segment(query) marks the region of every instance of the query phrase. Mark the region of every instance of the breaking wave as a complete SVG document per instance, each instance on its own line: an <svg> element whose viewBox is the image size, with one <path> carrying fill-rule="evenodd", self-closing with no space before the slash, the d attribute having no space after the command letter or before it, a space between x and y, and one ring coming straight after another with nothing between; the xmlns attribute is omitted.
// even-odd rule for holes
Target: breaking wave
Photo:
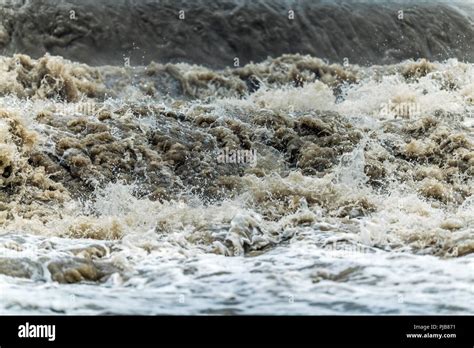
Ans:
<svg viewBox="0 0 474 348"><path fill-rule="evenodd" d="M196 313L291 313L316 314L353 313L469 313L473 294L474 208L474 66L460 56L470 52L461 45L443 61L435 59L449 37L441 36L438 46L430 46L428 58L381 65L333 64L311 55L278 53L286 48L273 47L278 56L232 68L214 68L183 62L164 62L164 57L139 66L91 66L48 54L34 58L23 54L0 56L0 273L1 311L8 313L127 313L131 314ZM24 2L16 13L2 9L2 15L26 16L42 2ZM6 27L5 51L27 47ZM323 50L321 56L338 61L345 53ZM365 50L376 62L389 62L377 51ZM108 60L99 53L90 59L91 64ZM252 151L257 161L248 164L244 155ZM464 25L465 17L458 17L451 25ZM224 65L220 55L214 56L216 66ZM339 11L351 11L352 5L341 5ZM80 37L67 45L77 45L83 47ZM463 35L473 35L469 24ZM245 11L231 6L226 11ZM39 296L30 298L31 289ZM441 11L455 11L446 6Z"/></svg>
<svg viewBox="0 0 474 348"><path fill-rule="evenodd" d="M470 1L409 0L399 1L358 0L354 1L320 0L223 0L212 2L204 0L140 0L70 0L66 1L48 0L3 0L0 10L0 48L5 54L24 53L37 58L49 53L93 65L122 65L127 58L133 65L146 65L152 61L198 64L216 68L232 67L237 57L242 65L289 53L307 54L341 64L346 60L353 64L365 65L397 63L404 59L423 58L440 61L451 58L473 62L474 58L472 43L474 39L473 19L474 4Z"/></svg>

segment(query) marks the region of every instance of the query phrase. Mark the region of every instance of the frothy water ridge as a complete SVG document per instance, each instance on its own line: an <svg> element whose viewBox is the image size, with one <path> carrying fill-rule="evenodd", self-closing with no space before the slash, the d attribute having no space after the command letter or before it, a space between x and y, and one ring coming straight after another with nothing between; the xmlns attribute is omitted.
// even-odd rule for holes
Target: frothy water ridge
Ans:
<svg viewBox="0 0 474 348"><path fill-rule="evenodd" d="M152 63L138 67L92 67L47 55L36 60L24 55L0 58L0 313L5 314L368 314L472 314L474 291L474 145L474 65L453 59L440 62L422 60L382 66L332 65L311 56L287 55L234 69L214 70L197 65ZM250 162L246 151L253 151L257 162Z"/></svg>

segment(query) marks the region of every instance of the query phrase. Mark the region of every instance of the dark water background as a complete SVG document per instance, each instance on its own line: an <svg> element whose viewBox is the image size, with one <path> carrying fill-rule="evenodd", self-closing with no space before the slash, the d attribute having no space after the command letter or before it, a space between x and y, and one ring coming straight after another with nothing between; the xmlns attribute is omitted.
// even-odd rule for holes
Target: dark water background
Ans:
<svg viewBox="0 0 474 348"><path fill-rule="evenodd" d="M377 314L473 314L474 287L474 57L473 2L260 0L132 1L117 0L27 1L0 0L0 314ZM258 153L255 165L219 161L219 153L227 148ZM294 10L295 20L288 19L288 10Z"/></svg>
<svg viewBox="0 0 474 348"><path fill-rule="evenodd" d="M246 0L197 1L167 0L162 1L150 0L135 1L119 0L72 0L64 1L42 0L34 1L4 0L0 15L4 28L0 41L1 55L9 55L20 52L37 58L47 52L92 65L122 65L125 57L131 57L131 65L146 65L152 60L159 62L186 62L221 68L233 65L235 56L239 58L241 66L251 61L256 62L286 53L303 53L341 63L347 58L350 63L367 65L395 63L408 58L427 58L431 60L454 58L471 62L474 58L474 30L471 18L474 4L468 1L439 2L435 1L382 1ZM289 19L289 10L294 11L294 20ZM180 11L184 11L184 20L179 19ZM403 20L398 19L399 11L403 11ZM76 20L69 20L73 10Z"/></svg>

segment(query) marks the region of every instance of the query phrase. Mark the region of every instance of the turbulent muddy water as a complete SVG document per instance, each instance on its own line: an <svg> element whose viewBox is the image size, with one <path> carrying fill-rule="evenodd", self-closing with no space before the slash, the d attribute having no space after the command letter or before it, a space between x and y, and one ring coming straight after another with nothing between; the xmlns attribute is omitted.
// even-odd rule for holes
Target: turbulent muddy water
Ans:
<svg viewBox="0 0 474 348"><path fill-rule="evenodd" d="M445 35L445 58L403 59L396 63L379 57L367 66L335 58L333 65L315 55L276 53L272 58L231 68L217 62L172 63L163 55L147 64L123 66L102 61L99 67L83 64L60 57L22 49L31 56L6 50L0 61L0 314L473 314L474 292L474 66L470 60L472 28L467 7L448 11L467 27L462 38ZM26 15L34 3L24 2L17 9L2 13L11 19L3 28L15 28L14 16ZM19 47L18 30L10 30L4 45ZM372 5L371 11L384 10Z"/></svg>

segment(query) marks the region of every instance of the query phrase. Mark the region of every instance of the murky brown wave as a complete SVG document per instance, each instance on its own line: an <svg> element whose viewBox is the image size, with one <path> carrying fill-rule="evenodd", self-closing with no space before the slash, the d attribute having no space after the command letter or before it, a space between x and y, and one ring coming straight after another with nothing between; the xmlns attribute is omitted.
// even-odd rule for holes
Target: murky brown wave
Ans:
<svg viewBox="0 0 474 348"><path fill-rule="evenodd" d="M249 0L192 1L122 0L71 0L58 2L53 0L4 0L0 12L0 49L3 54L25 53L37 58L48 52L52 54L94 65L123 65L125 57L130 59L132 65L145 65L153 60L161 63L174 62L186 62L221 68L233 66L236 56L242 66L252 61L259 62L270 56L275 58L286 53L308 54L342 64L345 59L354 64L390 64L412 58L427 58L435 61L453 58L472 62L474 35L472 22L473 4L462 1L325 1L303 0L294 1L276 0L253 1ZM398 17L403 10L403 20Z"/></svg>
<svg viewBox="0 0 474 348"><path fill-rule="evenodd" d="M471 204L474 154L472 142L472 66L455 61L443 64L421 61L369 68L328 65L319 59L307 56L289 55L236 69L218 71L184 64L152 65L138 68L101 67L93 68L48 56L35 61L22 54L10 58L2 57L3 107L1 112L2 134L2 230L76 238L117 239L146 228L164 235L184 230L183 241L209 252L232 256L268 250L294 237L298 228L326 221L337 221L371 245L425 253L446 257L467 255L473 252ZM217 159L222 149L237 150L256 150L258 161L253 166L243 163L220 163ZM79 262L74 276L54 276L64 268L49 265L53 279L100 279L97 273L85 270L86 264ZM419 203L403 206L404 195L410 195ZM417 224L405 225L402 214L412 215ZM435 103L430 94L445 96L447 103ZM369 226L384 218L384 229ZM120 193L120 187L125 187L124 197L109 198ZM416 109L396 107L406 105L419 105ZM386 97L371 93L382 90Z"/></svg>
<svg viewBox="0 0 474 348"><path fill-rule="evenodd" d="M249 314L264 313L334 314L339 313L470 313L469 300L473 297L474 205L473 196L474 180L474 66L453 58L469 51L464 40L442 63L433 59L407 60L388 65L332 64L310 55L285 54L237 67L220 69L185 63L166 63L176 52L144 65L111 65L91 66L50 55L33 58L24 54L0 56L0 291L3 297L0 311L7 313ZM2 16L27 16L30 10L47 2L27 3L12 12L3 8ZM6 50L24 45L9 28L8 21L3 43ZM449 48L447 35L422 55L435 58L436 47ZM79 38L66 43L73 54L84 42ZM218 53L208 65L227 66ZM376 61L390 61L367 48L368 55ZM340 59L340 51L321 56ZM99 53L91 63L105 62ZM467 16L451 23L462 26ZM340 6L340 11L349 11L351 6ZM249 163L249 152L257 159ZM33 288L37 297L28 296Z"/></svg>

